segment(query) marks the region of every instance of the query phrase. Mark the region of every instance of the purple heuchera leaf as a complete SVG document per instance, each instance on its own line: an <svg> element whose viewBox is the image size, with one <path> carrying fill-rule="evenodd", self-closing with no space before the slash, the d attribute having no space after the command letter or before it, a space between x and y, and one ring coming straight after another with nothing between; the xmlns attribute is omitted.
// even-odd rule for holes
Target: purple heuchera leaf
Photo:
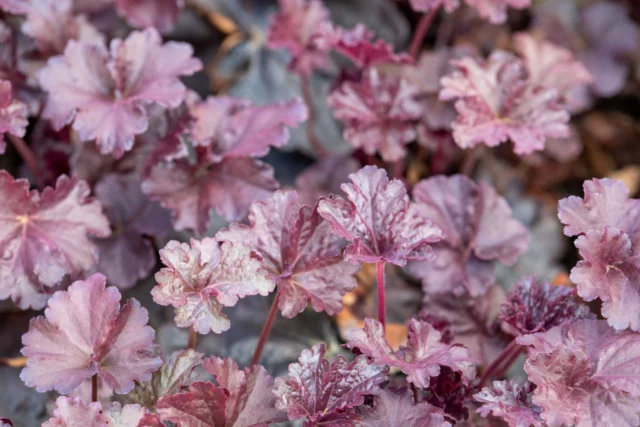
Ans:
<svg viewBox="0 0 640 427"><path fill-rule="evenodd" d="M514 36L514 43L517 51L524 60L530 82L537 85L556 89L560 95L562 100L566 101L572 90L581 85L591 83L592 79L591 74L581 62L575 59L572 52L562 47L535 37L526 33L519 33Z"/></svg>
<svg viewBox="0 0 640 427"><path fill-rule="evenodd" d="M329 28L324 36L331 41L327 41L334 49L352 61L359 67L363 69L382 64L411 64L414 62L411 56L403 52L397 54L393 52L392 46L380 38L373 43L374 34L364 24L359 24L351 30L346 30L340 27L333 26Z"/></svg>
<svg viewBox="0 0 640 427"><path fill-rule="evenodd" d="M577 286L578 294L588 302L599 297L603 302L601 313L611 326L619 330L630 328L636 331L640 330L640 265L637 254L640 249L640 227L637 219L640 212L640 201L629 198L628 190L622 182L610 179L598 179L584 182L584 199L574 196L559 201L559 218L565 225L564 233L569 236L580 235L575 243L583 259L571 271L571 279Z"/></svg>
<svg viewBox="0 0 640 427"><path fill-rule="evenodd" d="M29 183L25 180L15 180L6 171L0 171L0 200L4 201L0 206L0 284L0 299L10 298L23 309L30 307L38 309L44 307L53 287L59 284L68 274L73 278L95 267L98 251L88 236L105 237L110 233L109 224L98 201L88 198L90 190L86 182L64 176L59 177L55 188L48 187L41 193L29 190Z"/></svg>
<svg viewBox="0 0 640 427"><path fill-rule="evenodd" d="M344 126L344 137L353 147L362 149L368 154L373 155L379 153L384 160L390 162L400 160L406 156L405 145L417 138L415 127L424 114L423 104L418 101L419 89L400 76L392 74L382 74L377 68L370 68L364 71L360 79L356 81L346 81L330 93L328 101L334 115Z"/></svg>
<svg viewBox="0 0 640 427"><path fill-rule="evenodd" d="M446 331L453 335L452 343L461 344L467 348L472 358L484 366L494 360L503 349L505 344L500 333L500 323L498 319L501 304L505 301L505 291L499 286L492 286L485 294L475 298L471 298L467 295L461 297L448 293L425 295L420 316L433 324L440 322L447 322Z"/></svg>
<svg viewBox="0 0 640 427"><path fill-rule="evenodd" d="M440 240L441 230L421 215L417 206L410 201L403 183L398 180L389 181L385 170L372 166L367 166L349 177L353 184L343 184L342 189L347 196L348 200L336 197L321 200L318 205L318 213L332 224L333 232L352 242L345 251L345 259L355 264L362 262L371 263L383 261L402 266L410 259L433 260L434 256L429 244Z"/></svg>
<svg viewBox="0 0 640 427"><path fill-rule="evenodd" d="M211 382L204 382L198 381L190 385L187 391L172 395L168 395L161 398L156 406L156 408L162 420L169 421L181 426L190 427L211 427L226 426L225 406L230 393L225 389L217 387Z"/></svg>
<svg viewBox="0 0 640 427"><path fill-rule="evenodd" d="M546 331L565 322L571 322L579 319L595 317L591 312L588 306L577 301L575 289L559 286L554 286L547 282L537 281L534 276L524 277L511 287L507 295L507 300L501 307L500 318L503 323L503 329L513 335L529 334Z"/></svg>
<svg viewBox="0 0 640 427"><path fill-rule="evenodd" d="M458 345L448 345L441 342L441 334L429 322L413 319L408 322L409 334L407 346L395 351L386 341L383 324L373 319L365 319L364 329L352 329L346 333L348 339L347 348L356 348L364 354L372 358L376 364L395 366L407 375L407 380L421 388L427 388L431 377L439 376L441 366L446 366L462 374L464 383L476 377L476 371L473 361L465 347Z"/></svg>
<svg viewBox="0 0 640 427"><path fill-rule="evenodd" d="M26 19L22 26L22 32L34 39L38 48L43 55L59 54L63 52L68 41L75 40L91 43L104 43L104 36L82 15L73 15L73 0L34 0L29 8Z"/></svg>
<svg viewBox="0 0 640 427"><path fill-rule="evenodd" d="M511 210L504 198L498 195L490 185L483 182L477 183L462 175L455 175L450 177L438 176L421 181L414 187L413 194L422 216L440 227L443 233L443 240L431 246L436 256L433 263L413 261L409 264L409 272L422 280L424 290L428 293L453 292L459 295L466 292L473 296L483 295L495 282L494 259L508 265L513 265L519 256L528 248L529 234L526 227L513 218Z"/></svg>
<svg viewBox="0 0 640 427"><path fill-rule="evenodd" d="M413 10L420 12L428 12L438 8L443 7L446 12L451 13L460 6L459 0L410 0L410 4Z"/></svg>
<svg viewBox="0 0 640 427"><path fill-rule="evenodd" d="M289 377L276 378L274 392L277 397L276 407L281 410L286 410L291 421L305 418L311 423L321 424L322 420L336 422L335 425L350 425L349 420L357 419L358 415L350 409L363 404L365 395L376 395L380 390L379 385L387 379L387 369L374 364L365 356L358 356L351 363L341 356L337 356L330 362L324 358L326 351L325 344L320 344L309 349L303 350L297 362L289 365ZM339 424L338 420L345 423Z"/></svg>
<svg viewBox="0 0 640 427"><path fill-rule="evenodd" d="M113 233L108 239L95 239L100 254L98 265L98 271L104 271L109 283L123 289L131 288L139 279L146 278L155 266L157 260L155 250L150 237L163 237L171 228L171 219L169 213L157 203L149 201L140 189L140 179L136 174L132 173L127 175L119 175L111 174L104 177L95 187L96 196L101 202L112 225Z"/></svg>
<svg viewBox="0 0 640 427"><path fill-rule="evenodd" d="M590 426L605 422L609 425L622 426L637 426L640 422L638 415L640 408L640 334L629 332L616 333L604 320L581 320L575 323L562 325L544 333L518 338L518 342L531 344L529 359L525 362L525 369L531 382L537 384L531 401L542 408L541 418L550 426L570 425Z"/></svg>
<svg viewBox="0 0 640 427"><path fill-rule="evenodd" d="M569 136L568 120L570 115L559 106L559 93L555 89L537 85L528 81L524 63L512 54L496 49L486 61L480 61L468 57L450 62L457 69L440 81L443 87L439 98L446 101L458 98L455 107L459 115L452 125L454 138L457 144L464 149L483 143L489 146L496 146L510 139L514 142L516 154L522 155L543 149L545 141L549 138L561 138Z"/></svg>
<svg viewBox="0 0 640 427"><path fill-rule="evenodd" d="M510 7L516 9L525 9L531 6L531 0L464 0L468 5L475 8L480 16L493 24L501 24L505 22L507 18L507 9Z"/></svg>
<svg viewBox="0 0 640 427"><path fill-rule="evenodd" d="M116 39L111 42L109 51L102 45L70 41L65 48L64 55L51 58L37 76L42 87L50 95L42 117L51 120L55 130L73 122L73 128L82 142L96 139L101 152L118 158L133 147L134 137L146 131L148 127L147 104L154 104L166 108L176 108L183 100L186 88L178 77L192 74L202 68L200 60L192 57L192 47L184 43L171 42L163 44L158 30L151 28L141 32L133 32L124 40Z"/></svg>
<svg viewBox="0 0 640 427"><path fill-rule="evenodd" d="M115 0L116 8L119 14L126 19L128 23L137 28L155 27L161 32L165 32L171 30L177 19L180 11L184 6L184 0Z"/></svg>
<svg viewBox="0 0 640 427"><path fill-rule="evenodd" d="M4 153L6 146L4 139L4 134L7 133L22 138L25 134L28 123L27 117L28 113L27 106L13 97L12 90L12 85L10 81L0 79L0 154Z"/></svg>
<svg viewBox="0 0 640 427"><path fill-rule="evenodd" d="M268 201L255 203L250 210L249 218L250 226L235 223L215 235L218 240L247 244L261 256L263 265L277 284L279 297L278 302L279 309L284 317L291 318L302 312L310 301L314 310L319 312L324 311L332 315L342 310L342 300L345 293L354 289L356 285L355 274L359 267L344 261L342 253L348 242L331 231L331 224L319 215L316 208L300 205L296 191L275 192Z"/></svg>
<svg viewBox="0 0 640 427"><path fill-rule="evenodd" d="M421 402L414 404L414 398L412 393L408 389L394 390L387 388L374 397L373 408L365 405L359 408L363 421L367 427L451 427L451 423L445 420L444 415L441 409L435 407L427 402Z"/></svg>
<svg viewBox="0 0 640 427"><path fill-rule="evenodd" d="M160 259L166 267L154 275L158 284L151 292L155 302L161 305L172 305L176 312L175 322L178 327L191 327L202 335L209 332L220 333L229 329L230 325L229 319L221 312L223 306L234 306L240 298L258 294L266 296L274 289L275 285L252 252L249 246L241 243L224 242L221 246L215 239L205 238L200 241L192 239L190 244L171 241L160 251Z"/></svg>
<svg viewBox="0 0 640 427"><path fill-rule="evenodd" d="M309 206L315 206L320 198L328 196L331 194L342 194L340 187L342 183L348 180L349 175L357 172L360 168L359 162L350 156L326 156L299 174L296 178L295 187L299 195L300 203Z"/></svg>
<svg viewBox="0 0 640 427"><path fill-rule="evenodd" d="M206 371L212 374L218 386L227 390L229 394L226 404L226 426L232 427L253 426L266 426L270 423L287 421L287 417L285 413L275 408L276 397L273 393L273 380L262 366L256 365L240 370L235 361L229 358L223 359L215 357L210 357L203 362L203 366Z"/></svg>
<svg viewBox="0 0 640 427"><path fill-rule="evenodd" d="M483 388L482 391L474 395L474 399L483 404L477 411L482 417L486 417L490 414L503 419L508 423L510 427L543 427L544 423L540 416L540 408L532 402L532 397L535 385L527 380L524 384L520 384L512 380L510 381L495 381L492 386Z"/></svg>
<svg viewBox="0 0 640 427"><path fill-rule="evenodd" d="M326 69L329 64L329 54L332 47L327 41L324 32L326 28L331 27L330 13L321 0L279 0L280 10L272 19L267 38L267 46L272 49L286 49L291 55L290 69L301 75L309 77L314 69Z"/></svg>
<svg viewBox="0 0 640 427"><path fill-rule="evenodd" d="M21 351L27 358L27 365L19 375L27 385L41 392L54 389L63 394L69 393L85 379L96 375L117 393L128 393L134 386L134 381L148 381L155 370L162 364L162 360L156 356L153 341L155 332L148 324L148 312L134 299L129 300L120 308L121 293L114 287L106 288L106 278L97 272L84 281L76 281L67 290L56 292L49 301L44 317L40 316L31 320L29 330L22 338L24 346Z"/></svg>

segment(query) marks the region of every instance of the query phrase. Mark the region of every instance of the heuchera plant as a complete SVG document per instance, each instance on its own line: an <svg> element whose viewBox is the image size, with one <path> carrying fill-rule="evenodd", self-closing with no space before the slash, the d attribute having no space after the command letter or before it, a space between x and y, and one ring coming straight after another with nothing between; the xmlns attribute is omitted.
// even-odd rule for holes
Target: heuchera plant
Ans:
<svg viewBox="0 0 640 427"><path fill-rule="evenodd" d="M635 164L612 176L620 155L600 160L634 124L616 118L614 127L604 117L634 100L631 70L637 70L638 28L627 6L633 3L511 0L420 0L366 2L307 0L261 2L170 0L0 0L0 155L0 263L0 412L0 427L21 426L20 407L36 415L24 424L51 427L265 427L276 424L328 427L577 426L640 426L640 205ZM561 222L579 260L550 242ZM566 193L593 171L599 178L585 180L583 197ZM307 327L321 330L322 337L305 335ZM588 159L579 159L583 138ZM596 99L624 95L604 104ZM409 43L399 47L411 26Z"/></svg>

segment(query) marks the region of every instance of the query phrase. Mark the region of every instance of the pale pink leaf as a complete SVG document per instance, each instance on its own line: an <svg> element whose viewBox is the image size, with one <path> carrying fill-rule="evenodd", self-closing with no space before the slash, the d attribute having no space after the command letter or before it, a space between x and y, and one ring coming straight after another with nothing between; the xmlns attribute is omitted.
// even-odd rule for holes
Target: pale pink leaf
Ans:
<svg viewBox="0 0 640 427"><path fill-rule="evenodd" d="M274 289L275 285L252 252L249 246L242 243L225 242L221 246L215 239L205 238L201 241L192 239L190 244L171 241L160 251L161 262L166 266L155 277L158 284L151 292L155 302L162 305L172 305L176 312L175 323L180 327L193 327L195 331L204 334L209 332L220 333L230 328L230 321L221 311L223 306L234 306L240 298L258 294L266 296Z"/></svg>
<svg viewBox="0 0 640 427"><path fill-rule="evenodd" d="M22 338L24 346L21 351L28 359L26 368L21 372L21 377L26 384L41 392L54 389L63 394L69 393L85 379L96 375L117 393L128 393L134 386L134 381L147 381L162 362L156 355L153 341L155 334L153 329L147 325L149 313L133 298L120 307L121 293L114 287L106 288L106 278L100 274L94 274L85 280L75 282L65 291L59 291L49 300L45 315L31 320L29 331Z"/></svg>
<svg viewBox="0 0 640 427"><path fill-rule="evenodd" d="M387 388L374 397L373 407L363 405L359 410L362 415L364 424L369 427L451 427L451 423L445 420L443 411L427 402L421 402L414 404L414 398L412 393L407 389L402 389L397 391Z"/></svg>
<svg viewBox="0 0 640 427"><path fill-rule="evenodd" d="M4 134L7 133L22 138L25 134L28 123L27 117L29 113L25 104L14 98L12 91L12 85L10 81L0 79L0 154L4 153L6 146L4 139Z"/></svg>
<svg viewBox="0 0 640 427"><path fill-rule="evenodd" d="M440 93L440 100L459 99L454 105L459 115L452 125L455 141L461 148L470 148L482 143L492 147L509 140L513 141L516 154L522 155L543 149L545 141L549 138L560 138L569 136L568 120L570 115L559 106L559 93L555 89L537 85L528 81L523 62L508 52L497 50L485 61L476 60L469 57L452 61L456 70L441 79L443 89Z"/></svg>
<svg viewBox="0 0 640 427"><path fill-rule="evenodd" d="M452 292L459 294L467 292L473 296L483 295L489 287L495 283L494 264L495 259L507 265L513 265L519 256L528 249L529 235L526 227L513 218L512 211L504 198L498 195L490 185L483 182L477 183L462 175L455 175L450 177L438 176L421 181L414 187L413 194L422 216L440 227L443 233L443 239L432 246L436 257L433 263L413 261L409 264L409 271L421 280L426 293Z"/></svg>
<svg viewBox="0 0 640 427"><path fill-rule="evenodd" d="M474 399L483 404L477 411L481 416L486 417L490 414L503 419L508 423L510 427L543 427L544 423L540 416L540 408L532 402L532 396L535 385L527 381L522 385L512 380L510 381L495 381L491 387L485 387L478 393L474 395Z"/></svg>
<svg viewBox="0 0 640 427"><path fill-rule="evenodd" d="M46 288L58 285L67 275L74 278L94 267L99 252L88 236L105 237L111 233L107 219L103 214L100 203L89 198L90 190L86 182L64 176L59 177L55 188L47 187L41 194L36 191L29 192L29 183L25 180L16 180L4 171L0 171L0 199L4 200L0 207L0 293L2 299L10 297L22 308L42 308L51 294Z"/></svg>
<svg viewBox="0 0 640 427"><path fill-rule="evenodd" d="M53 417L42 424L42 427L73 427L77 426L98 427L108 427L107 420L102 411L102 405L98 402L93 402L87 405L80 398L70 398L63 396L59 396L56 401L56 406L53 412Z"/></svg>
<svg viewBox="0 0 640 427"><path fill-rule="evenodd" d="M290 68L297 73L308 77L316 69L326 69L329 64L329 54L332 46L326 43L323 36L323 29L331 25L329 10L323 4L322 0L279 0L279 12L272 17L267 38L267 46L272 49L286 49L291 56Z"/></svg>
<svg viewBox="0 0 640 427"><path fill-rule="evenodd" d="M439 241L441 237L441 230L421 215L417 206L410 201L403 183L398 180L389 181L385 171L374 166L367 166L349 177L353 184L343 184L342 189L346 193L348 200L336 197L321 200L318 205L318 213L331 223L333 231L351 242L345 252L345 260L354 263L364 262L371 263L383 261L403 266L411 259L434 260L433 252L429 244Z"/></svg>
<svg viewBox="0 0 640 427"><path fill-rule="evenodd" d="M290 134L287 126L296 127L307 119L308 115L307 108L301 99L297 98L286 102L281 102L263 106L254 106L243 100L224 97L211 97L190 109L195 119L193 134L196 144L209 146L214 160L233 157L261 157L267 154L271 147L280 147L286 144L290 139Z"/></svg>
<svg viewBox="0 0 640 427"><path fill-rule="evenodd" d="M277 397L276 407L281 410L286 410L291 421L305 418L311 423L317 422L321 424L322 420L331 419L336 421L340 420L345 423L336 425L350 425L349 420L357 419L357 415L349 409L362 404L365 396L378 394L380 390L379 385L387 379L387 369L373 364L364 356L358 356L351 363L341 356L336 357L330 362L325 359L326 349L324 344L320 344L309 349L303 350L297 362L289 365L289 376L276 378L274 392Z"/></svg>
<svg viewBox="0 0 640 427"><path fill-rule="evenodd" d="M9 13L18 14L26 14L29 9L29 0L0 0L0 9L5 11Z"/></svg>
<svg viewBox="0 0 640 427"><path fill-rule="evenodd" d="M536 384L532 402L542 408L542 418L549 426L572 425L584 427L605 422L609 425L622 426L636 426L639 422L640 404L638 398L640 394L640 335L632 332L617 333L603 320L583 320L570 324L565 324L547 332L533 335L530 357L524 365L530 381Z"/></svg>
<svg viewBox="0 0 640 427"><path fill-rule="evenodd" d="M100 44L80 43L72 40L67 45L63 55L51 58L46 65L37 75L41 86L50 95L42 116L52 121L54 128L59 129L72 122L81 142L96 139L101 152L119 157L132 148L135 136L146 131L148 127L147 105L155 104L165 108L176 108L184 99L186 88L179 78L193 73L201 69L202 65L198 59L192 57L192 47L183 43L169 42L163 45L160 34L152 27L142 32L132 32L125 40L115 39L111 42L110 51Z"/></svg>
<svg viewBox="0 0 640 427"><path fill-rule="evenodd" d="M439 376L441 365L461 373L465 383L475 378L476 370L473 360L465 347L458 345L449 345L441 342L441 333L426 321L412 319L408 322L409 334L407 346L402 346L398 351L394 351L385 338L384 328L380 322L372 319L365 319L364 329L353 329L347 332L347 348L356 348L364 354L372 358L376 364L395 366L407 375L407 380L420 388L427 388L431 377Z"/></svg>
<svg viewBox="0 0 640 427"><path fill-rule="evenodd" d="M332 233L331 224L320 216L315 208L300 205L296 191L275 192L268 201L253 203L249 216L250 226L233 224L227 229L219 231L215 236L219 240L247 244L262 257L263 265L277 284L279 295L279 309L284 317L291 318L302 312L310 301L314 310L327 312L332 315L342 310L342 300L345 293L354 289L356 285L355 274L358 267L343 260L342 253L347 244L346 240Z"/></svg>
<svg viewBox="0 0 640 427"><path fill-rule="evenodd" d="M424 108L417 98L419 94L418 88L400 76L391 74L383 74L374 67L364 71L361 78L356 81L346 81L330 93L328 101L334 115L344 126L344 137L354 148L360 148L370 155L379 153L385 161L392 162L406 157L406 145L417 138L416 125L424 113Z"/></svg>
<svg viewBox="0 0 640 427"><path fill-rule="evenodd" d="M172 29L184 4L184 0L115 0L118 13L126 19L128 23L137 28L155 27L161 32L166 32Z"/></svg>
<svg viewBox="0 0 640 427"><path fill-rule="evenodd" d="M439 8L443 7L446 12L451 13L460 6L459 0L410 0L410 4L413 10L420 12L429 12Z"/></svg>
<svg viewBox="0 0 640 427"><path fill-rule="evenodd" d="M531 0L464 0L468 5L475 8L480 16L493 24L503 24L507 19L507 12L508 8L521 9L525 9L531 6Z"/></svg>

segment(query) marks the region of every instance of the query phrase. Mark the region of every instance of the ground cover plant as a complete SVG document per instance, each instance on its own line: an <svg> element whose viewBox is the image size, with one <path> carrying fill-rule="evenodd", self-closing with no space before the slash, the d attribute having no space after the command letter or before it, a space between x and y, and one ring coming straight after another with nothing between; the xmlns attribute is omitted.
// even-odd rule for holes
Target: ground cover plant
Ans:
<svg viewBox="0 0 640 427"><path fill-rule="evenodd" d="M628 0L0 0L0 426L149 427L369 426L373 427L530 426L640 426L640 198L640 6Z"/></svg>

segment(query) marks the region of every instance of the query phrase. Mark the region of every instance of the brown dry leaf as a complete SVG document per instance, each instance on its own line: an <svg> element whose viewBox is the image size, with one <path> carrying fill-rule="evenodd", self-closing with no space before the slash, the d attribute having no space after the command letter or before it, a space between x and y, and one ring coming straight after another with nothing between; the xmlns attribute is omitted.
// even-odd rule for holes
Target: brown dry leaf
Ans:
<svg viewBox="0 0 640 427"><path fill-rule="evenodd" d="M636 165L631 165L615 171L607 175L607 177L614 179L620 180L626 185L629 190L631 196L635 195L638 191L640 187L640 166Z"/></svg>

